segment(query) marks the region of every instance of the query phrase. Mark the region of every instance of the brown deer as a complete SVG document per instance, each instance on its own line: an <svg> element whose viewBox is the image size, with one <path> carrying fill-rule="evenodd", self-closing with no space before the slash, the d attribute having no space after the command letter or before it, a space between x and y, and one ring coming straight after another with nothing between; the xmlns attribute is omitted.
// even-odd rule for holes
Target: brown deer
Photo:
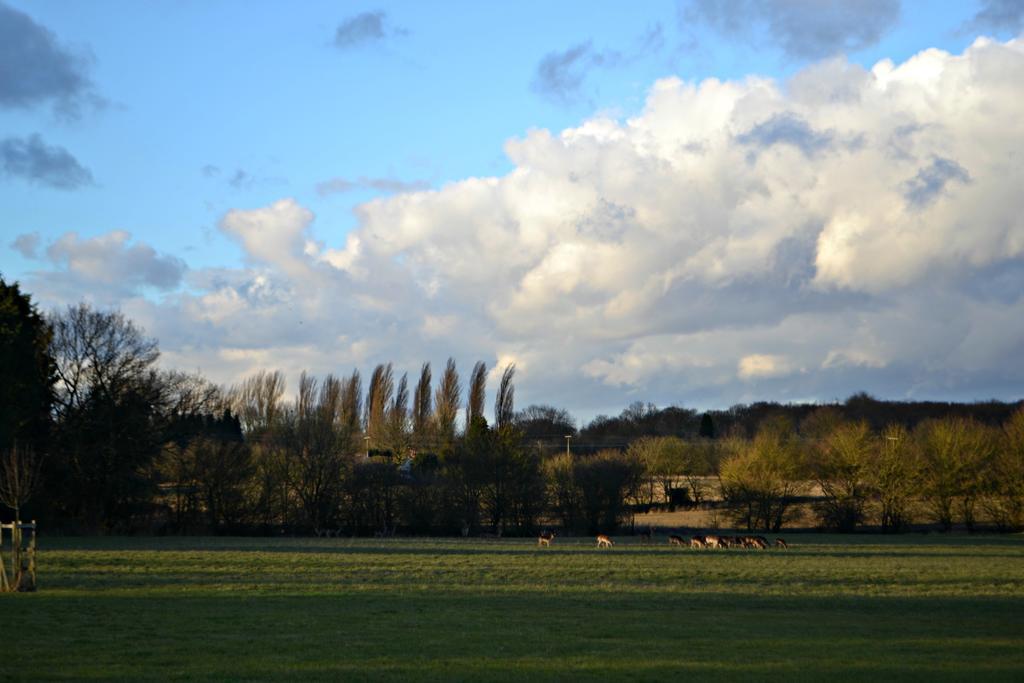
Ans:
<svg viewBox="0 0 1024 683"><path fill-rule="evenodd" d="M782 549L788 549L789 546L785 540L781 538L775 538L775 546Z"/></svg>
<svg viewBox="0 0 1024 683"><path fill-rule="evenodd" d="M556 535L554 532L548 531L543 531L538 537L538 547L547 546L549 547Z"/></svg>
<svg viewBox="0 0 1024 683"><path fill-rule="evenodd" d="M681 547L685 546L686 544L684 540L681 536L677 535L669 535L669 545L677 545Z"/></svg>
<svg viewBox="0 0 1024 683"><path fill-rule="evenodd" d="M704 542L706 547L713 548L728 548L724 540L718 536L714 535L709 535L704 537Z"/></svg>
<svg viewBox="0 0 1024 683"><path fill-rule="evenodd" d="M690 543L690 547L699 549L707 547L707 545L705 537L697 535L691 538Z"/></svg>
<svg viewBox="0 0 1024 683"><path fill-rule="evenodd" d="M596 537L597 543L597 548L606 547L611 548L614 544L611 538L605 534L601 534Z"/></svg>

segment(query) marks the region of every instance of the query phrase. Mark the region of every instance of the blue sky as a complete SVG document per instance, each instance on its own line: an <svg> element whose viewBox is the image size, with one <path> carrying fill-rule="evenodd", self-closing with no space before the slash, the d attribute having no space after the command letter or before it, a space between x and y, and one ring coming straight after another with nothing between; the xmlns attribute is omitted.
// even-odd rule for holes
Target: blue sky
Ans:
<svg viewBox="0 0 1024 683"><path fill-rule="evenodd" d="M404 371L454 355L467 370L473 361L518 363L521 397L564 405L584 415L613 411L635 399L711 407L760 398L830 400L864 389L891 397L1017 398L1020 378L1001 370L1024 341L1014 330L1022 235L1008 205L974 241L946 253L918 235L897 278L880 272L869 222L893 219L854 207L864 192L844 170L869 167L863 141L911 126L957 128L958 144L969 150L980 131L1002 130L1003 140L986 140L994 154L1021 145L1014 126L961 116L953 103L919 111L917 100L887 88L888 123L876 122L868 105L839 110L806 94L841 82L868 89L851 69L883 83L878 62L930 64L902 70L900 80L924 89L937 68L957 87L1003 102L1002 113L1024 115L1013 79L1024 12L1021 1L950 2L783 0L689 3L517 3L23 2L4 0L0 10L0 126L0 273L21 281L45 309L84 299L122 308L160 339L165 361L230 382L263 365L338 373L392 359ZM682 105L715 113L690 122L692 146L715 147L714 131L729 128L728 145L752 170L747 188L793 178L784 147L797 148L819 180L794 190L795 205L762 207L771 220L727 202L746 191L738 186L719 196L722 212L704 206L669 229L646 221L661 209L599 178L577 205L556 203L576 219L573 238L516 182L528 170L551 175L541 189L607 164L621 178L637 169L618 156L616 136L680 125ZM938 136L907 153L916 161L884 188L943 215L976 209L979 201L1010 197L1000 183L1019 179L1020 159L961 158ZM935 310L967 322L958 345L936 347L923 359L911 339L891 339L878 330L945 329ZM735 317L699 324L685 311L666 316L652 298L657 287L668 302L686 294L692 310L735 311ZM672 268L659 257L686 249L705 249L718 268ZM804 267L799 283L779 287L781 258L792 251ZM685 173L684 196L706 181L720 187L710 164ZM670 194L681 176L650 170L650 195ZM710 88L686 94L710 78L725 83L733 103L725 114ZM494 291L467 264L487 264L495 253L515 254L494 266ZM549 145L595 126L609 127L583 144ZM817 341L783 340L793 326L823 329ZM621 282L588 270L643 262L651 267L620 270ZM677 151L661 149L660 163L683 169ZM906 224L904 235L919 229L921 216L902 208ZM857 326L852 346L839 343L835 330ZM993 39L998 59L976 46L979 35ZM834 246L852 239L861 251L836 255ZM932 48L949 58L933 64L921 55ZM638 272L659 277L634 289ZM851 156L840 165L821 149ZM687 232L658 244L668 229ZM489 178L499 190L479 190Z"/></svg>

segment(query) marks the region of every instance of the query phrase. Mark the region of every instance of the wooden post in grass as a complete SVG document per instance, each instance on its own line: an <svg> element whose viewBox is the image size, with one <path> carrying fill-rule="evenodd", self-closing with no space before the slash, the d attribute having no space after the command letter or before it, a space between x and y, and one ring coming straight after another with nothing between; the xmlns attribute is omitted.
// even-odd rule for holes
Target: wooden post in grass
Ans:
<svg viewBox="0 0 1024 683"><path fill-rule="evenodd" d="M0 524L0 592L5 592L10 590L10 581L8 578L7 573L6 560L4 556L4 531L8 525Z"/></svg>
<svg viewBox="0 0 1024 683"><path fill-rule="evenodd" d="M31 523L21 523L17 521L10 524L0 524L0 592L17 591L34 591L36 587L36 535L37 525L34 519ZM11 533L10 541L11 573L7 574L7 563L3 553L6 546L4 532L9 529ZM27 546L25 542L25 531L29 532L27 536Z"/></svg>
<svg viewBox="0 0 1024 683"><path fill-rule="evenodd" d="M13 550L13 581L15 590L20 583L21 563L21 552L22 548L21 539L20 518L16 515L12 528L13 530L12 540Z"/></svg>
<svg viewBox="0 0 1024 683"><path fill-rule="evenodd" d="M33 518L30 524L22 525L23 529L28 529L30 533L28 544L25 549L25 561L27 565L26 569L30 578L29 590L36 591L36 531L37 527L36 522ZM24 583L24 576L19 583L19 589Z"/></svg>

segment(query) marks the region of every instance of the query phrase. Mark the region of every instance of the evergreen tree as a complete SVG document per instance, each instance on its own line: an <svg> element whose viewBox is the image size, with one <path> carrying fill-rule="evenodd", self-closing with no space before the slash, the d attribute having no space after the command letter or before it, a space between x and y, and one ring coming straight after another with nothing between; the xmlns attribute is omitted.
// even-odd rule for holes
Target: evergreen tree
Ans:
<svg viewBox="0 0 1024 683"><path fill-rule="evenodd" d="M8 284L0 277L0 451L12 448L16 442L40 451L49 427L55 377L55 365L50 352L51 328L37 311L29 295L21 293L18 283Z"/></svg>
<svg viewBox="0 0 1024 683"><path fill-rule="evenodd" d="M709 413L704 413L701 418L698 435L702 438L714 439L716 435L715 425L711 416Z"/></svg>

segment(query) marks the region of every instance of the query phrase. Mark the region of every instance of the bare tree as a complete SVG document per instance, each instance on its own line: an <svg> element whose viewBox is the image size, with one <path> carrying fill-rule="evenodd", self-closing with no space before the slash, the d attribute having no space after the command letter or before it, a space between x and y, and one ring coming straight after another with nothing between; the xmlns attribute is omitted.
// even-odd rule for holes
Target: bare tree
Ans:
<svg viewBox="0 0 1024 683"><path fill-rule="evenodd" d="M524 438L539 441L548 440L564 444L564 435L577 433L575 422L567 410L545 405L531 405L515 414L515 424L523 432Z"/></svg>
<svg viewBox="0 0 1024 683"><path fill-rule="evenodd" d="M303 373L300 379L299 389L294 406L288 409L276 436L276 443L283 453L286 464L285 473L290 489L301 504L306 523L315 529L321 529L335 521L342 489L342 478L347 457L352 453L352 435L338 420L340 393L336 380L330 378L318 388L316 379Z"/></svg>
<svg viewBox="0 0 1024 683"><path fill-rule="evenodd" d="M872 464L872 454L877 451L878 445L876 438L866 421L852 423L841 421L833 421L824 433L820 434L809 453L810 474L822 490L822 498L816 506L826 526L842 532L851 532L863 521L870 491L870 472Z"/></svg>
<svg viewBox="0 0 1024 683"><path fill-rule="evenodd" d="M414 437L420 446L429 439L431 412L431 370L429 362L423 364L419 380L414 391L412 428Z"/></svg>
<svg viewBox="0 0 1024 683"><path fill-rule="evenodd" d="M156 341L148 337L119 311L98 311L84 303L52 316L54 334L51 350L57 366L55 447L51 452L55 458L53 486L59 493L53 499L62 512L81 521L86 527L111 529L140 522L139 511L145 509L155 492L155 483L148 472L160 452L168 415L169 395L163 374L154 367L159 355Z"/></svg>
<svg viewBox="0 0 1024 683"><path fill-rule="evenodd" d="M163 381L167 396L168 414L173 415L193 415L220 413L232 407L222 388L197 373L187 373L176 371L164 372Z"/></svg>
<svg viewBox="0 0 1024 683"><path fill-rule="evenodd" d="M514 387L512 383L515 371L515 365L511 363L504 369L495 403L495 428L500 429L510 426L515 418L514 407Z"/></svg>
<svg viewBox="0 0 1024 683"><path fill-rule="evenodd" d="M403 374L396 388L393 400L387 410L387 442L390 448L397 454L403 452L407 444L407 438L408 406L409 398L407 374Z"/></svg>
<svg viewBox="0 0 1024 683"><path fill-rule="evenodd" d="M1024 524L1024 407L1016 411L1004 425L998 447L990 466L986 468L985 493L983 500L983 507L1000 530L1020 529Z"/></svg>
<svg viewBox="0 0 1024 683"><path fill-rule="evenodd" d="M359 431L362 410L361 403L362 388L360 375L358 370L353 370L352 375L342 381L342 393L340 411L340 419L344 426L353 434Z"/></svg>
<svg viewBox="0 0 1024 683"><path fill-rule="evenodd" d="M127 391L135 390L153 374L152 368L159 356L156 339L145 337L139 329L119 311L98 311L83 303L69 308L63 313L50 316L54 334L52 343L53 355L56 362L58 383L56 409L61 417L83 406L95 396L116 397Z"/></svg>
<svg viewBox="0 0 1024 683"><path fill-rule="evenodd" d="M471 374L466 411L466 425L472 424L475 418L479 417L483 417L485 401L486 375L486 366L482 361L476 363Z"/></svg>
<svg viewBox="0 0 1024 683"><path fill-rule="evenodd" d="M807 486L807 474L804 470L800 443L790 422L784 416L763 421L754 439L749 442L735 440L723 447L730 453L724 457L720 465L720 479L723 497L736 522L749 530L760 529L778 531L787 520L794 515L794 500L805 493Z"/></svg>
<svg viewBox="0 0 1024 683"><path fill-rule="evenodd" d="M372 439L379 444L385 436L386 430L386 413L394 392L394 383L392 365L389 363L377 365L371 376L367 390L365 409L365 432Z"/></svg>
<svg viewBox="0 0 1024 683"><path fill-rule="evenodd" d="M320 419L326 422L341 424L342 420L342 408L343 382L332 374L328 374L321 383L320 390L320 395L318 401L318 408L322 413Z"/></svg>
<svg viewBox="0 0 1024 683"><path fill-rule="evenodd" d="M282 372L261 370L247 378L238 386L233 387L230 391L235 413L239 418L243 428L250 435L259 434L270 428L280 416L282 399L285 389L285 379Z"/></svg>
<svg viewBox="0 0 1024 683"><path fill-rule="evenodd" d="M454 359L449 358L443 375L435 393L435 421L439 437L450 443L454 440L455 432L455 424L460 400L461 386Z"/></svg>
<svg viewBox="0 0 1024 683"><path fill-rule="evenodd" d="M652 504L659 499L666 503L671 503L676 486L677 479L687 473L687 445L677 437L647 437L638 439L630 444L626 451L644 466L644 477L638 489L639 501L645 504Z"/></svg>
<svg viewBox="0 0 1024 683"><path fill-rule="evenodd" d="M15 522L20 521L20 509L32 496L40 483L42 458L37 456L31 449L20 448L16 445L0 455L0 502L15 511Z"/></svg>
<svg viewBox="0 0 1024 683"><path fill-rule="evenodd" d="M975 420L956 417L948 417L937 420L930 420L920 423L915 430L915 436L922 456L921 495L944 530L951 530L958 512L969 530L973 530L975 522L975 504L982 491L983 473L994 451L995 440L991 429Z"/></svg>
<svg viewBox="0 0 1024 683"><path fill-rule="evenodd" d="M317 391L317 380L303 371L300 376L299 385L295 406L295 411L300 420L307 422L311 421L314 416L314 412L317 407L316 403Z"/></svg>
<svg viewBox="0 0 1024 683"><path fill-rule="evenodd" d="M906 428L894 423L883 430L876 449L870 456L869 477L871 491L878 504L880 525L884 531L900 531L908 521L911 504L919 491L920 450L916 446Z"/></svg>

